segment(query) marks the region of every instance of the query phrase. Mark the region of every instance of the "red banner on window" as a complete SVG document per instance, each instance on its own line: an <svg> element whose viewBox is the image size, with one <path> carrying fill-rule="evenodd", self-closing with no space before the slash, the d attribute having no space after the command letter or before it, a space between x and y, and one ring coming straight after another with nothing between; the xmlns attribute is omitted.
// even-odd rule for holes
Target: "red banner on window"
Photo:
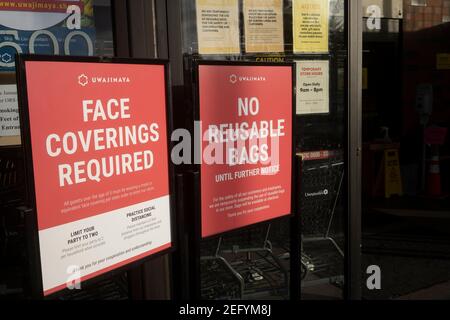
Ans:
<svg viewBox="0 0 450 320"><path fill-rule="evenodd" d="M29 133L24 135L32 150L33 182L38 226L43 288L46 295L65 288L78 278L83 281L164 250L171 247L171 225L170 214L168 141L166 119L166 81L164 65L31 61L25 61L28 105Z"/></svg>
<svg viewBox="0 0 450 320"><path fill-rule="evenodd" d="M199 65L199 112L203 135L202 140L201 187L201 237L208 237L291 214L293 98L293 66L205 65Z"/></svg>

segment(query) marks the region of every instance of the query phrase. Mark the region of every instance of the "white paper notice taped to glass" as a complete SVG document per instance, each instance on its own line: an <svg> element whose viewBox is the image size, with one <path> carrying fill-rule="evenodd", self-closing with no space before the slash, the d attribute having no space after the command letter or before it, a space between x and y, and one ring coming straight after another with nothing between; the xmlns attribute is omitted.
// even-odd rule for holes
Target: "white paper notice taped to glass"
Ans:
<svg viewBox="0 0 450 320"><path fill-rule="evenodd" d="M239 5L238 0L196 0L197 23L198 49L200 54L240 54L239 12Z"/></svg>
<svg viewBox="0 0 450 320"><path fill-rule="evenodd" d="M18 106L17 93L17 89L15 84L10 84L6 85L0 85L0 137L11 137L20 135L20 124Z"/></svg>
<svg viewBox="0 0 450 320"><path fill-rule="evenodd" d="M244 0L243 5L245 33L245 44L246 52L251 53L261 53L284 52L284 47L283 13L283 0Z"/></svg>
<svg viewBox="0 0 450 320"><path fill-rule="evenodd" d="M310 61L297 61L297 103L296 114L299 115L322 114L326 114L330 112L329 103L329 60L312 60Z"/></svg>

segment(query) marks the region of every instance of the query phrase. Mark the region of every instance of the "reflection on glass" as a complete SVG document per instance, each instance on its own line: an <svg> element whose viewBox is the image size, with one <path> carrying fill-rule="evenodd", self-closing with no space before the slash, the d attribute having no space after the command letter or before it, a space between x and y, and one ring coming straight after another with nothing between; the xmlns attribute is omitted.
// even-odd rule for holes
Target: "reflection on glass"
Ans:
<svg viewBox="0 0 450 320"><path fill-rule="evenodd" d="M368 290L364 285L363 296L368 299L392 298L411 299L448 298L441 295L435 287L449 280L447 256L450 251L447 219L450 206L447 195L450 190L449 163L450 147L447 133L450 125L449 102L450 36L450 0L389 0L381 1L365 0L363 46L363 121L362 125L364 147L362 180L363 210L362 214L363 230L363 270L372 265L380 266L382 273L382 290ZM375 14L378 7L381 14Z"/></svg>
<svg viewBox="0 0 450 320"><path fill-rule="evenodd" d="M346 216L345 203L346 196L344 171L346 109L345 104L345 72L347 53L345 30L345 0L329 0L327 31L328 53L293 54L293 1L283 1L283 19L284 45L281 53L278 45L264 46L275 51L262 53L246 51L245 13L241 4L239 10L239 26L240 54L199 54L197 2L204 4L209 1L183 1L183 49L186 73L189 77L185 84L188 92L195 92L191 86L192 62L197 59L220 60L235 60L259 62L287 62L312 61L321 66L327 66L328 73L319 75L319 81L309 80L311 87L329 91L314 98L317 108L326 112L310 112L296 116L296 153L304 158L300 183L302 187L297 196L303 228L301 249L291 251L291 220L287 218L271 223L228 234L223 237L201 242L200 275L200 289L202 299L290 299L289 282L294 272L302 278L301 285L302 299L343 299L344 252ZM301 261L301 270L291 270L291 254L299 254ZM272 43L277 43L279 35L272 29L273 39ZM263 1L276 7L278 1ZM313 19L310 25L318 27L318 22ZM268 6L272 15L277 9ZM327 101L320 103L321 98L326 97ZM298 93L300 99L305 99L304 95ZM224 1L228 6L233 1ZM277 25L272 18L273 27ZM253 1L246 1L247 6ZM254 31L250 36L255 37Z"/></svg>
<svg viewBox="0 0 450 320"><path fill-rule="evenodd" d="M53 5L42 7L36 6L28 1L19 1L3 2L0 11L0 86L0 98L3 102L0 107L5 120L0 121L0 146L20 145L20 127L17 100L17 92L15 86L15 54L37 54L54 55L87 56L99 55L114 56L110 1L77 0L70 4L66 2L54 3L50 1Z"/></svg>

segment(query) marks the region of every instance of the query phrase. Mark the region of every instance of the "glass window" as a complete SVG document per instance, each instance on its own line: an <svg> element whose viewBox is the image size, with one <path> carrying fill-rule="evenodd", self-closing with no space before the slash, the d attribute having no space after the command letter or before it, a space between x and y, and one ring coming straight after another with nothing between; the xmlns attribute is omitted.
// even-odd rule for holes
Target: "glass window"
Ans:
<svg viewBox="0 0 450 320"><path fill-rule="evenodd" d="M450 0L390 0L380 1L366 0L364 4L362 115L363 142L362 203L362 252L363 270L375 265L380 268L382 279L381 290L371 290L363 285L363 298L368 299L447 299L447 294L439 290L439 286L449 281L448 244L448 221L450 206L448 195L450 191L450 141L447 136L450 125L450 75Z"/></svg>
<svg viewBox="0 0 450 320"><path fill-rule="evenodd" d="M0 1L0 113L0 146L16 145L20 144L20 129L15 82L15 57L16 53L31 54L87 56L99 55L114 56L114 51L111 18L111 5L109 0L80 0L60 1L54 0L26 1L18 0L14 1Z"/></svg>
<svg viewBox="0 0 450 320"><path fill-rule="evenodd" d="M197 59L264 62L296 62L298 75L297 86L296 150L298 156L303 158L301 177L301 189L297 195L303 231L301 253L290 249L290 218L236 232L231 232L223 237L201 242L201 298L209 299L290 299L289 280L294 272L302 277L302 299L343 299L344 252L346 213L345 167L346 129L345 71L347 54L345 27L345 0L339 0L278 0L182 0L183 46L186 74L193 75L192 62ZM291 254L299 254L301 259L301 270L290 270ZM190 78L185 83L186 91L193 93Z"/></svg>

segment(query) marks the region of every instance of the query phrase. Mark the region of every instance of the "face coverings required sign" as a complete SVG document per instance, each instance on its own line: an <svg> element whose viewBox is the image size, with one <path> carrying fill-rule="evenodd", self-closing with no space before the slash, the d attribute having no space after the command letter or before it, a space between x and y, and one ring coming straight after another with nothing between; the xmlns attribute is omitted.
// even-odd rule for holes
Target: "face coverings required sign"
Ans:
<svg viewBox="0 0 450 320"><path fill-rule="evenodd" d="M35 200L38 226L43 288L45 296L64 289L76 280L83 281L162 251L171 247L171 232L166 107L165 65L30 61L25 61L30 139L31 143Z"/></svg>

